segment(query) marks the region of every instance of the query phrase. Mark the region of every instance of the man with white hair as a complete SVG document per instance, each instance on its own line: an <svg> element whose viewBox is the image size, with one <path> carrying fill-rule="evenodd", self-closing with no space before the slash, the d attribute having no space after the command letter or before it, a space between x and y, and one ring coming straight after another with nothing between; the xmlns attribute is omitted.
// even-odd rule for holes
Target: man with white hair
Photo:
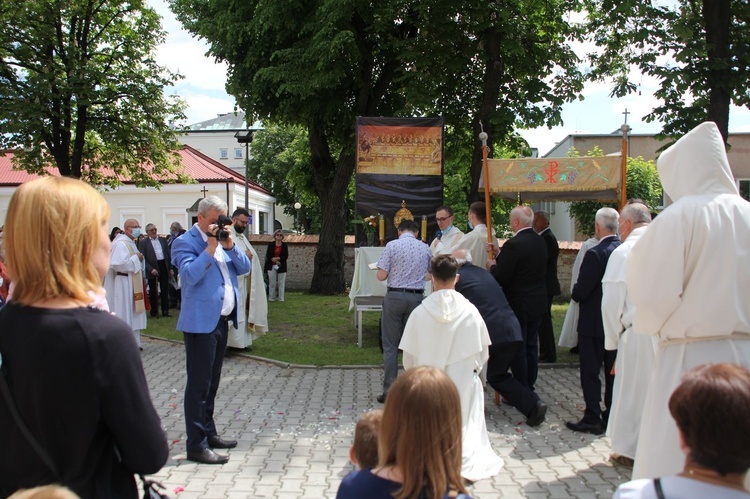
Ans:
<svg viewBox="0 0 750 499"><path fill-rule="evenodd" d="M460 249L452 253L459 267L455 290L461 294L475 306L484 320L492 343L489 348L489 357L486 369L487 383L498 393L526 417L526 423L532 427L540 426L545 419L547 408L535 392L514 378L510 371L511 364L517 353L523 346L523 339L520 325L501 288L495 279L487 271L472 264L472 255L465 250Z"/></svg>
<svg viewBox="0 0 750 499"><path fill-rule="evenodd" d="M611 437L612 461L633 467L644 401L643 395L647 389L655 354L655 345L650 337L633 333L632 321L634 307L627 293L625 278L625 271L628 257L634 245L646 231L651 220L651 216L647 206L639 202L632 202L624 207L619 216L619 234L623 243L611 253L602 282L603 292L601 309L605 336L605 350L617 351L611 411L607 427L607 434Z"/></svg>
<svg viewBox="0 0 750 499"><path fill-rule="evenodd" d="M532 229L533 212L529 206L517 206L510 213L510 224L515 236L505 242L501 250L494 244L487 244L487 249L491 249L496 256L495 260L487 261L487 267L502 289L521 326L524 344L517 354L511 366L513 376L533 392L538 370L538 328L547 303L546 274L547 248L544 239Z"/></svg>
<svg viewBox="0 0 750 499"><path fill-rule="evenodd" d="M685 372L700 364L730 362L750 369L750 219L750 203L740 197L728 162L722 137L714 123L708 122L699 125L659 156L657 167L662 184L673 203L658 216L634 247L629 256L626 274L628 294L634 305L633 328L635 332L657 337L659 345L646 398L633 475L633 479L672 475L683 470L684 459L677 427L667 407L669 398ZM722 414L716 414L717 425L722 423Z"/></svg>
<svg viewBox="0 0 750 499"><path fill-rule="evenodd" d="M580 312L578 326L578 344L580 359L580 371L581 385L586 406L583 418L578 422L567 421L565 426L574 431L599 435L604 433L611 405L612 387L614 377L611 372L617 352L606 352L604 345L604 331L602 317L602 280L611 254L621 243L617 236L618 222L618 212L612 208L606 207L598 210L595 219L595 233L600 242L585 254L577 281L572 292L572 299L580 304ZM605 374L605 413L601 409L601 386L600 375L603 363Z"/></svg>
<svg viewBox="0 0 750 499"><path fill-rule="evenodd" d="M228 449L237 446L237 440L225 440L218 435L213 416L215 396L218 390L227 343L229 323L238 324L238 307L243 305L240 300L237 276L250 272L251 264L248 258L236 245L228 228L232 220L227 218L227 204L218 196L208 196L200 201L198 208L198 220L188 232L176 239L172 247L172 258L181 275L183 304L177 325L178 330L183 331L186 354L187 374L184 401L188 460L206 464L225 464L229 456L216 454L212 449ZM227 231L220 239L219 230Z"/></svg>

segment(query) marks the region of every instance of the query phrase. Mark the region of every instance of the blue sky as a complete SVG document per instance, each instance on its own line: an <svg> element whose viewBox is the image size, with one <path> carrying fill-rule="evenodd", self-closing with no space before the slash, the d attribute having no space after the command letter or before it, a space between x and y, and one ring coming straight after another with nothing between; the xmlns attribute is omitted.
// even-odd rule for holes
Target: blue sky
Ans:
<svg viewBox="0 0 750 499"><path fill-rule="evenodd" d="M219 114L233 112L235 99L225 92L226 65L216 63L211 57L206 57L207 47L203 41L195 39L183 29L168 8L165 0L149 0L149 4L163 17L162 24L168 35L166 41L157 51L157 62L186 76L169 92L179 94L187 103L187 125L214 118ZM657 133L660 129L660 123L645 123L642 118L658 103L652 96L657 84L645 78L641 82L641 95L634 94L618 99L609 98L611 85L607 83L589 83L584 90L584 100L565 104L562 116L564 125L550 129L545 127L529 130L519 130L522 136L543 155L570 133L588 133L601 134L610 133L622 125L624 118L623 111L629 110L628 121L633 133ZM750 109L733 107L730 112L729 132L750 132Z"/></svg>

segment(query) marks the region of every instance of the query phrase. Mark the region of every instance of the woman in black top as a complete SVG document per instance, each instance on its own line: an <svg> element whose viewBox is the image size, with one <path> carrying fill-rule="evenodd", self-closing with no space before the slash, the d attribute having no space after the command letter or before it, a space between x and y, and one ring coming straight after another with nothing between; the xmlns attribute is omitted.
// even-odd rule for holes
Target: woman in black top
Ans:
<svg viewBox="0 0 750 499"><path fill-rule="evenodd" d="M283 240L283 232L277 229L274 233L274 241L269 244L267 249L264 269L267 273L269 280L269 301L275 301L275 295L278 288L278 297L279 301L283 302L285 298L285 281L287 269L288 249L288 245Z"/></svg>
<svg viewBox="0 0 750 499"><path fill-rule="evenodd" d="M169 456L166 437L150 398L139 352L128 326L118 318L92 305L101 301L101 283L109 264L108 205L93 188L77 180L49 176L24 184L12 196L7 214L5 237L7 263L14 280L14 290L8 304L0 312L0 353L2 357L2 372L21 417L55 466L58 477L45 465L19 430L4 398L0 398L0 426L3 430L0 448L0 496L5 497L18 489L59 482L84 498L138 498L134 473L150 474L158 471Z"/></svg>

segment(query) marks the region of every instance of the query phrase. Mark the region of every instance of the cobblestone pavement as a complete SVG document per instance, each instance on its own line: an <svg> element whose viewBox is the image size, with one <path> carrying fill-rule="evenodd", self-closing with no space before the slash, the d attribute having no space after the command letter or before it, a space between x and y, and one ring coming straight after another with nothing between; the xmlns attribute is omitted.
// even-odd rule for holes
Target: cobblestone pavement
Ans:
<svg viewBox="0 0 750 499"><path fill-rule="evenodd" d="M216 423L222 436L239 440L238 447L229 451L230 461L224 465L200 465L186 460L183 408L185 373L183 344L144 338L143 361L153 400L170 442L170 459L155 477L165 485L170 496L181 498L311 498L334 497L341 479L353 469L348 457L356 420L370 409L383 407L374 400L382 387L382 369L369 367L353 368L309 368L277 365L242 356L230 355L225 359L223 376L216 401ZM505 461L505 468L494 478L476 482L469 490L474 498L588 498L611 497L617 485L630 479L630 470L613 466L607 461L610 451L609 438L578 434L565 429L564 421L581 418L582 406L577 367L540 369L537 391L549 407L546 422L536 429L526 426L522 415L509 405L494 405L493 396L487 391L485 411L492 445Z"/></svg>

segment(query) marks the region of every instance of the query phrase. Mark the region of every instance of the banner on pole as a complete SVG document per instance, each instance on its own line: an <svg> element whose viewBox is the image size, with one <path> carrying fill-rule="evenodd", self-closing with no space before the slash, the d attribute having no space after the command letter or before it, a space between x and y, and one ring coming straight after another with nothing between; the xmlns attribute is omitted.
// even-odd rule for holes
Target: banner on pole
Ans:
<svg viewBox="0 0 750 499"><path fill-rule="evenodd" d="M420 228L423 215L427 217L427 242L431 240L437 228L434 217L436 209L443 203L444 118L379 118L357 117L356 176L356 213L359 220L371 215L384 214L385 242L397 238L397 231L393 220L399 220L406 211L399 211L404 208L409 211ZM357 247L366 244L366 234L358 225L356 235ZM376 230L374 245L378 243L378 234Z"/></svg>

